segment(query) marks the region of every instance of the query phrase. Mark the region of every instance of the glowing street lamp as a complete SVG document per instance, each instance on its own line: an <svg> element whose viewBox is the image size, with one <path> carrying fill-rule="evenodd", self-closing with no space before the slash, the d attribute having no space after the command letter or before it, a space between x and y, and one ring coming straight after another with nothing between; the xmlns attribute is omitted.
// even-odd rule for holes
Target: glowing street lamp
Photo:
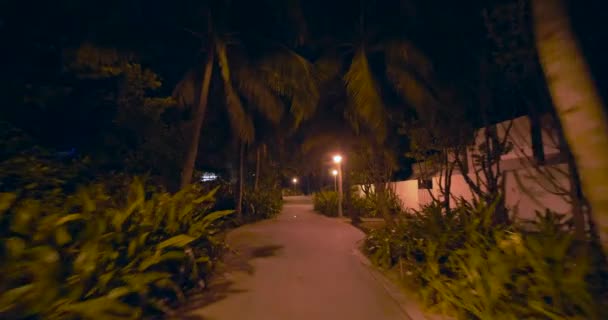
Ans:
<svg viewBox="0 0 608 320"><path fill-rule="evenodd" d="M298 180L298 179L294 177L292 180L294 193L294 195L296 191L296 187Z"/></svg>
<svg viewBox="0 0 608 320"><path fill-rule="evenodd" d="M337 171L338 183L338 216L341 217L343 216L343 210L342 206L343 198L342 174L342 168L341 164L343 159L341 155L338 154L333 156L333 162L337 164L338 167Z"/></svg>

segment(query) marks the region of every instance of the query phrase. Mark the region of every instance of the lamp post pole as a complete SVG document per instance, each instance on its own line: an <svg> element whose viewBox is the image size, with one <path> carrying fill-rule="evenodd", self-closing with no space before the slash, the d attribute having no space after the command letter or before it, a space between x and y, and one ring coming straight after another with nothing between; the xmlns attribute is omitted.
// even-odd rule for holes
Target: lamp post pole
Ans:
<svg viewBox="0 0 608 320"><path fill-rule="evenodd" d="M342 160L342 156L336 154L333 158L334 164L335 162L338 166L338 217L343 217L343 204L342 206L343 198L342 175L342 165L341 167Z"/></svg>
<svg viewBox="0 0 608 320"><path fill-rule="evenodd" d="M334 169L333 171L332 169L332 174L334 178L334 191L337 192L338 190L337 184L337 180L338 170Z"/></svg>

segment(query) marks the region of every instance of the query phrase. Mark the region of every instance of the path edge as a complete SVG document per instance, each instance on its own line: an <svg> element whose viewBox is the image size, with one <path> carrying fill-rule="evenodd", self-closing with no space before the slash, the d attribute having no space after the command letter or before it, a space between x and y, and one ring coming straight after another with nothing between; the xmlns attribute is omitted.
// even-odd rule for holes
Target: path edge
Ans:
<svg viewBox="0 0 608 320"><path fill-rule="evenodd" d="M413 295L413 293L407 291L396 284L390 278L386 271L382 270L375 266L360 249L364 239L358 242L356 247L352 249L354 255L366 268L371 274L374 279L384 288L387 293L398 305L405 315L408 320L452 320L453 318L436 314L430 314L424 311L422 306Z"/></svg>

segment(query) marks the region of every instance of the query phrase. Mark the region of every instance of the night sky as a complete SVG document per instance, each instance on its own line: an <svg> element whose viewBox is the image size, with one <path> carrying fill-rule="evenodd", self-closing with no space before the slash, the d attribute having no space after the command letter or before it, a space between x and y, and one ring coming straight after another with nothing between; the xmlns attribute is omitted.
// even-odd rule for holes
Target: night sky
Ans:
<svg viewBox="0 0 608 320"><path fill-rule="evenodd" d="M61 90L74 90L71 79L64 73L62 55L64 49L76 46L84 41L91 41L103 45L135 50L143 63L160 74L164 84L158 94L170 94L174 85L192 65L200 59L200 39L185 30L202 30L205 26L202 1L96 1L63 0L55 2L41 1L3 1L0 5L0 37L4 45L0 55L2 73L0 77L0 91L3 97L1 116L36 136L40 141L62 149L88 144L97 131L102 130L112 116L101 101L96 102L96 106L83 107L86 98L68 94L69 100L54 104L51 96ZM360 1L303 1L302 14L295 15L287 5L280 10L268 10L269 6L282 2L275 0L260 1L233 1L233 6L220 14L226 19L215 22L247 40L251 48L256 48L256 38L264 38L289 44L298 52L313 60L321 54L331 40L351 44L367 41L371 43L377 38L396 32L415 41L433 61L440 77L464 83L474 82L478 74L478 62L482 53L489 46L480 12L482 7L501 2L405 1L365 1L363 28L361 28ZM572 2L573 21L596 80L604 95L608 86L606 75L607 64L599 47L608 40L600 1ZM526 111L517 109L519 104L508 84L500 77L493 81L499 95L494 97L498 106L495 122ZM41 105L23 98L32 95L47 96L45 104ZM299 33L306 35L298 40L295 35Z"/></svg>

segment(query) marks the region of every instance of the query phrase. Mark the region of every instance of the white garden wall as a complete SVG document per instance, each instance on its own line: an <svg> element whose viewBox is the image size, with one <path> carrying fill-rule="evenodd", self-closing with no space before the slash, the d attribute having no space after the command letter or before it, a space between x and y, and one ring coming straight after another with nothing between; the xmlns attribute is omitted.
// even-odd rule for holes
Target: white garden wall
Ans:
<svg viewBox="0 0 608 320"><path fill-rule="evenodd" d="M567 191L569 187L567 164L555 164L544 166L533 166L534 160L530 135L530 124L527 117L521 117L495 125L499 137L504 137L507 128L511 126L508 139L513 145L513 149L501 157L501 166L504 172L505 192L505 203L519 219L530 219L534 217L536 211L544 211L548 209L561 213L569 213L570 207L565 196L559 194ZM430 203L433 198L427 189L418 189L417 170L415 170L414 179L404 181L392 182L390 184L405 208L419 210L421 206ZM473 196L469 186L459 171L452 175L451 190L452 197L471 200ZM548 129L542 132L544 154L547 159L555 159L559 154L555 132ZM440 198L439 177L434 176L431 191L436 198ZM474 169L471 152L467 152L469 176L475 182ZM483 141L483 130L478 130L476 139L478 144ZM550 124L545 123L544 128L552 128ZM545 117L542 121L546 122L550 120Z"/></svg>

